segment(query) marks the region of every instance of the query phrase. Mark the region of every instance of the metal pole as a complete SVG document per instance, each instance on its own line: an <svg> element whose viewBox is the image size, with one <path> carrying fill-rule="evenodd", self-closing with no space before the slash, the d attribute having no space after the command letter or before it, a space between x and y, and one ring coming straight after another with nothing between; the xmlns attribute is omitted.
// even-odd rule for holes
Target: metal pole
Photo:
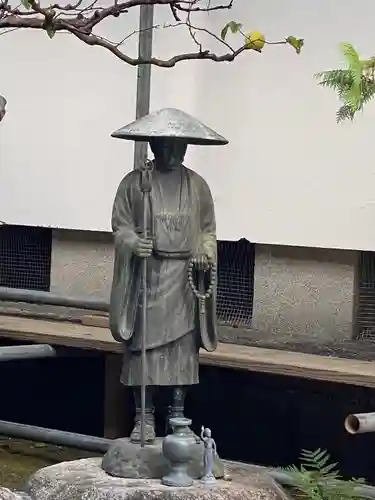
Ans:
<svg viewBox="0 0 375 500"><path fill-rule="evenodd" d="M147 290L147 258L143 258L142 261L142 303L141 334L141 352L142 374L141 399L141 447L145 447L145 433L146 389L147 360L146 355L147 318L147 307L148 303ZM148 211L148 200L149 192L144 191L143 194L143 237L147 239Z"/></svg>
<svg viewBox="0 0 375 500"><path fill-rule="evenodd" d="M0 420L0 434L5 436L33 441L41 442L74 448L90 451L106 452L112 442L112 440L104 438L68 432L52 429L22 424Z"/></svg>
<svg viewBox="0 0 375 500"><path fill-rule="evenodd" d="M0 347L0 362L16 360L35 359L55 357L57 354L54 348L49 345L45 344L41 344L37 345L30 345L12 346Z"/></svg>
<svg viewBox="0 0 375 500"><path fill-rule="evenodd" d="M141 270L142 274L141 279L141 319L140 323L141 345L141 364L142 368L141 399L141 417L140 421L141 425L141 447L145 447L145 433L146 393L146 384L147 366L146 349L147 327L147 308L148 304L147 273L147 259L145 256L142 260L142 266ZM146 162L146 163L140 165L141 179L140 186L143 198L143 238L147 238L148 236L149 209L151 188L151 176L152 168L151 164Z"/></svg>
<svg viewBox="0 0 375 500"><path fill-rule="evenodd" d="M152 55L153 33L154 5L148 5L144 4L140 6L138 56L141 59L150 59ZM136 112L136 120L148 114L150 109L151 70L151 65L147 64L142 64L138 66L137 79ZM136 141L134 151L134 168L137 168L147 160L147 143Z"/></svg>
<svg viewBox="0 0 375 500"><path fill-rule="evenodd" d="M141 447L145 446L145 416L146 394L146 351L145 349L147 329L147 259L145 258L142 263L142 311L141 342L142 348L141 352L142 368L141 405ZM152 55L153 32L154 4L148 5L140 5L138 58L143 59L150 59ZM151 69L151 65L145 64L138 65L137 82L136 111L136 120L148 114L150 109ZM147 152L148 144L136 141L134 152L134 169L139 168L145 164L147 160ZM143 236L147 238L148 207L147 206L149 193L143 192Z"/></svg>
<svg viewBox="0 0 375 500"><path fill-rule="evenodd" d="M347 416L344 422L344 426L347 432L351 434L367 433L371 432L375 432L375 413L360 413L358 414L351 414Z"/></svg>
<svg viewBox="0 0 375 500"><path fill-rule="evenodd" d="M0 301L19 302L39 304L76 308L81 309L100 311L108 311L109 305L107 302L91 298L73 297L67 297L53 294L49 292L8 288L4 287L0 287Z"/></svg>

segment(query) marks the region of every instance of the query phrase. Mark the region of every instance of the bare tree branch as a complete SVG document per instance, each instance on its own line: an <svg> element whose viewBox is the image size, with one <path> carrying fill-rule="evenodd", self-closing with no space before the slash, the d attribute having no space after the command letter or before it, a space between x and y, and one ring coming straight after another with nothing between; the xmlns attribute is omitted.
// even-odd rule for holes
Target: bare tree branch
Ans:
<svg viewBox="0 0 375 500"><path fill-rule="evenodd" d="M211 6L210 1L207 2L207 6L206 7L202 7L198 5L199 0L194 0L190 2L183 2L189 4L191 4L187 6L177 2L176 9L181 11L188 12L207 12L221 10L227 10L231 9L234 3L234 0L229 1L227 4L224 4L215 6Z"/></svg>
<svg viewBox="0 0 375 500"><path fill-rule="evenodd" d="M212 6L209 0L114 0L110 6L100 6L100 0L94 0L84 7L84 0L78 0L73 4L52 4L48 7L41 7L39 0L21 0L23 4L12 7L9 0L1 0L0 5L0 33L20 29L30 29L45 30L51 39L58 32L69 33L89 46L102 47L127 64L134 66L149 64L165 68L171 68L181 61L196 60L208 60L216 62L231 62L244 51L249 48L244 37L240 38L242 42L238 48L234 48L216 34L203 27L196 26L192 21L192 13L196 17L213 11L224 10L230 10L236 0L222 0L223 4ZM138 32L132 25L121 41L111 41L93 32L105 19L123 17L130 9L144 5L152 5L163 6L169 9L176 23L162 26L166 28L177 27L187 28L193 44L191 52L177 54L168 59L153 57L149 59L134 58L125 53L122 49L124 42ZM198 33L204 33L224 50L216 53L205 47L198 37ZM163 27L158 24L154 29ZM274 43L288 43L283 41Z"/></svg>

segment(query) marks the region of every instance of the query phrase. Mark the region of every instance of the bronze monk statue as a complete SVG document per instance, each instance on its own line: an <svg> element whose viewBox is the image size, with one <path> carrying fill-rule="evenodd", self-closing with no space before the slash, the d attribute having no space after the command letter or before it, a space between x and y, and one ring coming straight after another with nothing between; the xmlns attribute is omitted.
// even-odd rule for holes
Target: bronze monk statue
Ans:
<svg viewBox="0 0 375 500"><path fill-rule="evenodd" d="M152 443L155 438L153 407L153 394L155 386L168 386L174 389L170 417L183 416L186 388L198 382L200 346L213 352L217 345L216 314L216 293L215 286L203 302L205 319L206 335L201 334L196 296L189 280L189 270L192 262L198 271L207 271L216 264L216 231L214 205L209 187L201 176L184 166L183 162L188 144L213 145L227 144L226 139L182 111L174 109L164 109L148 115L115 132L112 136L123 139L148 141L154 157L149 166L151 172L149 206L146 219L148 236L143 236L144 225L141 171L137 169L127 174L120 183L113 206L112 225L115 242L115 261L110 303L110 327L113 337L126 345L121 380L124 385L133 387L136 410L134 427L130 437L132 442L141 442L141 387L144 374L146 387L144 437L146 442ZM141 292L141 260L147 257L147 324L145 345L146 359L146 373L142 372L140 324L142 315Z"/></svg>
<svg viewBox="0 0 375 500"><path fill-rule="evenodd" d="M6 110L7 100L1 94L0 97L0 122L2 121L6 114Z"/></svg>

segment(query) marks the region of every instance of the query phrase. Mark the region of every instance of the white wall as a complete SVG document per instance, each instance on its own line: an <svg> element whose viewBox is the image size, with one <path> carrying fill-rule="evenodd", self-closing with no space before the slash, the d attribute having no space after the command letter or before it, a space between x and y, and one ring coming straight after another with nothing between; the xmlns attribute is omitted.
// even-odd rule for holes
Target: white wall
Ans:
<svg viewBox="0 0 375 500"><path fill-rule="evenodd" d="M201 150L198 157L201 165L212 162L207 177L216 196L219 235L233 239L245 236L255 242L353 249L375 250L375 164L368 153L372 150L375 113L375 105L369 105L354 124L336 125L335 118L338 102L333 92L319 88L313 78L315 72L339 66L341 57L336 45L342 41L352 41L364 57L374 54L373 20L375 16L375 3L370 0L312 0L301 2L297 0L244 0L236 3L230 14L230 19L239 20L251 29L264 30L269 40L279 40L290 34L305 38L307 44L299 57L285 46L267 47L263 54L246 53L229 67L212 64L202 65L200 77L202 91L197 96L198 108L202 117L230 139L230 145L218 151ZM225 14L209 17L212 31L218 33L225 20Z"/></svg>
<svg viewBox="0 0 375 500"><path fill-rule="evenodd" d="M263 30L269 40L278 40L290 34L306 38L306 44L300 57L286 46L267 46L262 55L249 51L230 64L195 62L182 63L172 70L154 68L152 76L152 109L168 106L179 107L203 120L230 140L230 145L219 148L190 148L186 164L202 173L210 183L216 201L219 239L236 239L244 236L254 242L277 244L375 250L375 194L375 168L370 155L375 108L370 104L354 124L335 125L335 114L338 104L332 92L317 88L313 73L339 65L338 42L351 40L365 57L373 53L373 20L375 16L375 3L370 0L308 0L237 0L231 12L217 11L206 18L206 27L218 34L228 18L240 21L251 30ZM109 230L110 211L115 190L124 172L132 169L132 144L108 137L113 130L133 119L136 71L99 48L89 48L65 34L50 41L45 33L15 32L2 37L2 77L0 91L9 100L8 113L0 128L0 219L13 223L99 230ZM179 27L155 32L155 55L164 57L195 47ZM156 22L171 21L160 16L164 10L158 7ZM106 29L122 31L121 20ZM137 27L136 11L134 16L123 21ZM136 37L129 41L130 51L136 52Z"/></svg>
<svg viewBox="0 0 375 500"><path fill-rule="evenodd" d="M111 54L100 48L89 47L67 34L57 34L51 41L44 32L23 31L9 33L1 37L2 65L0 92L8 99L7 114L2 123L0 139L0 219L8 223L91 229L108 229L112 201L119 181L124 172L132 167L133 144L120 142L110 138L110 133L134 116L134 99L136 87L136 69L123 64ZM112 21L105 27L112 37L120 39L124 36L124 23L128 21L134 30L138 22L138 9L131 9L127 18L117 23ZM132 54L137 55L137 38L129 39L129 49ZM100 0L102 5L111 0Z"/></svg>

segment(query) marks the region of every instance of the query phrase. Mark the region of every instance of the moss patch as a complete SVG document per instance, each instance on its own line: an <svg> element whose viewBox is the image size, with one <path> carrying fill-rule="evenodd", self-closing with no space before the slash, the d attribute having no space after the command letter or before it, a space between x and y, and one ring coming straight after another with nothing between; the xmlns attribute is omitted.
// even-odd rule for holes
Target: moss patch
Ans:
<svg viewBox="0 0 375 500"><path fill-rule="evenodd" d="M8 438L4 437L0 437L0 485L5 487L22 489L23 486L28 477L38 469L57 463L65 461L98 456L98 454L40 443Z"/></svg>

